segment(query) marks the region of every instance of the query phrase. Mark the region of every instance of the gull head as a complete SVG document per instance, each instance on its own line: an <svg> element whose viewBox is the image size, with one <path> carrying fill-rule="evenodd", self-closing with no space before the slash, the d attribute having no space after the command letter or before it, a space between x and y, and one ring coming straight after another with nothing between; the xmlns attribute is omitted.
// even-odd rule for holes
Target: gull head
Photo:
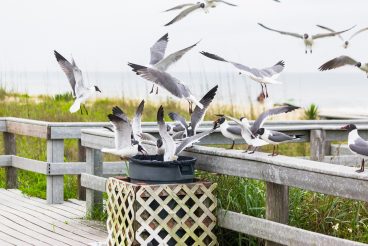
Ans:
<svg viewBox="0 0 368 246"><path fill-rule="evenodd" d="M356 125L354 124L349 124L347 125L346 125L340 128L341 130L345 130L349 132L353 131L353 130L357 129Z"/></svg>
<svg viewBox="0 0 368 246"><path fill-rule="evenodd" d="M343 46L345 49L348 48L349 44L349 41L345 41L343 45Z"/></svg>
<svg viewBox="0 0 368 246"><path fill-rule="evenodd" d="M303 36L304 39L308 39L309 37L309 36L306 32Z"/></svg>
<svg viewBox="0 0 368 246"><path fill-rule="evenodd" d="M361 62L358 62L355 66L359 68L363 65L362 64Z"/></svg>
<svg viewBox="0 0 368 246"><path fill-rule="evenodd" d="M241 117L240 120L242 123L248 127L250 127L248 119L244 117Z"/></svg>
<svg viewBox="0 0 368 246"><path fill-rule="evenodd" d="M99 86L94 86L94 88L96 92L100 92L101 94L101 90L97 87Z"/></svg>
<svg viewBox="0 0 368 246"><path fill-rule="evenodd" d="M263 128L259 128L256 133L256 135L260 135L261 136L265 133L265 129Z"/></svg>
<svg viewBox="0 0 368 246"><path fill-rule="evenodd" d="M156 142L156 144L157 148L161 148L163 146L163 142L161 138L158 138Z"/></svg>
<svg viewBox="0 0 368 246"><path fill-rule="evenodd" d="M148 154L146 150L141 146L143 145L138 144L138 146L137 144L138 152L144 154L142 155L147 155Z"/></svg>
<svg viewBox="0 0 368 246"><path fill-rule="evenodd" d="M219 118L218 119L214 121L214 125L217 126L215 125L220 125L224 123L225 121L225 117L222 116L224 115L215 115L221 117Z"/></svg>

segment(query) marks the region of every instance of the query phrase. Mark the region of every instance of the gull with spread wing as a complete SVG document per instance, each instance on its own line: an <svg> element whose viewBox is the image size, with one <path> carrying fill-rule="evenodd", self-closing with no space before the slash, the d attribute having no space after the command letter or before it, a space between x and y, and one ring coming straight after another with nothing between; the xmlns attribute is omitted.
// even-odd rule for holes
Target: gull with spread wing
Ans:
<svg viewBox="0 0 368 246"><path fill-rule="evenodd" d="M203 138L214 132L217 127L217 125L215 122L212 129L203 132L190 137L186 138L177 144L176 144L174 140L167 131L167 128L164 119L164 110L162 106L161 105L157 113L157 121L159 128L159 133L163 142L164 150L164 161L173 161L177 160L179 154L186 148L191 146L195 143L200 141Z"/></svg>
<svg viewBox="0 0 368 246"><path fill-rule="evenodd" d="M249 121L245 117L241 117L239 121L238 119L228 116L225 115L225 117L231 120L232 120L240 126L241 130L241 134L243 138L248 145L248 149L245 152L249 151L253 145L254 148L252 152L249 153L253 154L257 149L257 148L268 144L267 142L259 138L257 134L258 129L262 127L264 123L270 116L279 114L283 113L287 113L300 108L292 105L287 105L285 106L279 107L271 109L261 114L254 122L252 126L250 126Z"/></svg>
<svg viewBox="0 0 368 246"><path fill-rule="evenodd" d="M199 42L196 43L190 46L175 52L165 57L165 54L168 42L168 33L164 35L158 40L156 42L150 49L150 61L149 63L150 67L160 71L164 72L172 65L178 61L189 51L199 43ZM155 88L155 84L154 82L150 93L154 93L153 92ZM156 94L158 94L158 86L156 89Z"/></svg>
<svg viewBox="0 0 368 246"><path fill-rule="evenodd" d="M54 51L54 54L58 63L66 75L72 88L72 93L75 100L73 104L70 108L70 112L73 113L80 109L82 114L82 110L81 106L82 104L87 115L89 114L84 104L88 99L96 94L96 92L101 92L97 86L85 87L82 74L82 71L78 68L73 58L71 63L67 60L60 54L56 51Z"/></svg>
<svg viewBox="0 0 368 246"><path fill-rule="evenodd" d="M363 28L359 30L352 34L349 38L345 40L342 36L341 34L337 35L343 42L342 48L343 46L345 49L349 47L350 45L350 43L352 39L353 38L359 34L368 30L368 27L364 27L366 28ZM317 27L327 30L331 32L336 32L332 29L321 25L317 25Z"/></svg>
<svg viewBox="0 0 368 246"><path fill-rule="evenodd" d="M197 106L202 109L203 105L196 99L187 86L182 83L177 79L166 72L161 71L132 63L127 64L134 69L131 69L138 75L147 80L155 83L168 91L172 95L180 99L185 98L189 103L189 112L192 113L192 105L193 103Z"/></svg>
<svg viewBox="0 0 368 246"><path fill-rule="evenodd" d="M210 53L202 51L201 54L211 59L213 59L219 61L226 62L231 64L235 67L240 70L239 74L243 74L253 80L261 84L262 89L262 93L264 97L268 97L267 84L280 84L282 83L276 80L285 67L285 62L281 60L273 66L261 69L253 68L234 62L226 60L223 58L217 55Z"/></svg>
<svg viewBox="0 0 368 246"><path fill-rule="evenodd" d="M333 69L341 67L347 65L349 65L357 67L362 71L366 73L368 79L368 63L363 63L359 62L348 56L343 55L328 61L319 67L319 68L320 71L324 71Z"/></svg>
<svg viewBox="0 0 368 246"><path fill-rule="evenodd" d="M212 8L216 7L218 3L222 3L233 7L238 6L229 2L227 2L223 0L205 0L205 2L189 3L185 4L181 4L169 9L168 9L163 12L167 12L175 10L179 10L183 9L178 15L164 26L168 26L181 20L187 16L191 13L195 12L196 10L203 9L205 13L208 13L210 8Z"/></svg>
<svg viewBox="0 0 368 246"><path fill-rule="evenodd" d="M188 125L185 119L177 113L173 112L169 113L169 117L174 121L181 125L185 130L185 135L190 137L191 136L195 135L198 127L203 120L204 117L208 109L216 94L218 87L218 85L214 87L206 93L204 97L200 100L200 102L203 106L203 108L198 108L200 107L196 106L191 116L190 124Z"/></svg>
<svg viewBox="0 0 368 246"><path fill-rule="evenodd" d="M347 31L351 30L353 27L350 28L342 31L337 32L333 32L323 33L312 35L306 33L302 34L290 32L282 31L270 28L260 23L257 24L268 30L273 31L279 33L283 35L286 35L298 38L303 40L305 47L305 52L307 55L308 51L307 53L308 48L311 54L312 52L312 47L314 43L315 40L318 39L322 38L331 37L338 35Z"/></svg>

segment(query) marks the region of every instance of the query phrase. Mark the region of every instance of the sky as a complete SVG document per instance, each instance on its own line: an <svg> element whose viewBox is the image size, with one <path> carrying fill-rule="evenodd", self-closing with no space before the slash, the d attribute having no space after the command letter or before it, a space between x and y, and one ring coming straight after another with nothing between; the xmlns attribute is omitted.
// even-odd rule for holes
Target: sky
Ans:
<svg viewBox="0 0 368 246"><path fill-rule="evenodd" d="M53 55L55 49L68 58L72 55L81 69L87 71L129 71L127 61L145 65L149 62L149 49L155 41L168 31L170 39L167 50L168 54L201 40L200 44L172 68L173 71L231 71L232 67L203 57L198 52L204 50L217 54L225 58L254 67L267 67L282 59L286 61L286 72L317 72L317 68L327 60L343 54L365 62L368 55L366 47L368 32L356 37L348 50L344 50L338 38L317 39L313 55L305 55L302 41L294 38L267 31L256 24L259 22L280 30L312 34L322 32L314 25L319 24L338 30L342 30L356 24L356 29L368 26L366 15L368 0L282 0L281 4L270 0L227 0L240 6L234 7L222 5L206 14L201 11L192 14L179 22L168 27L162 26L176 15L176 12L163 13L163 10L188 1L168 0L104 0L1 0L0 13L0 29L2 33L0 40L0 71L60 71ZM352 72L356 68L343 68L340 72ZM350 36L351 32L344 36Z"/></svg>

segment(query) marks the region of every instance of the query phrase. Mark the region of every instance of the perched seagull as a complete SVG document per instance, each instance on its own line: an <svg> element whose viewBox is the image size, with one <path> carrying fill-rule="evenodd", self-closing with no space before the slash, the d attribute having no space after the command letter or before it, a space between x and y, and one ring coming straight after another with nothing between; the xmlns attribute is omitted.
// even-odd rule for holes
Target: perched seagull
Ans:
<svg viewBox="0 0 368 246"><path fill-rule="evenodd" d="M225 115L216 115L220 117L220 118L215 121L216 123L220 125L220 130L221 132L224 137L232 140L232 144L230 148L231 149L233 149L235 144L235 140L237 140L242 139L241 130L242 129L238 126L230 126L226 120L227 119L223 116Z"/></svg>
<svg viewBox="0 0 368 246"><path fill-rule="evenodd" d="M190 137L186 138L177 144L175 142L173 138L168 134L167 129L164 119L164 110L162 106L161 105L157 113L157 121L159 128L159 133L163 142L164 150L164 161L174 161L178 159L178 155L186 148L191 146L195 143L200 141L203 137L205 137L214 132L217 127L217 123L216 125L215 123L213 128L209 130L195 135Z"/></svg>
<svg viewBox="0 0 368 246"><path fill-rule="evenodd" d="M186 130L182 125L182 124L177 123L175 124L167 124L167 131L168 131L170 135L174 135L181 132L186 132Z"/></svg>
<svg viewBox="0 0 368 246"><path fill-rule="evenodd" d="M191 136L195 135L198 127L203 120L206 113L208 109L216 94L218 88L218 84L206 93L204 97L199 101L203 106L203 108L198 108L200 107L196 106L191 116L190 124L188 125L185 119L177 113L173 112L169 113L169 117L173 120L180 124L185 130L186 136Z"/></svg>
<svg viewBox="0 0 368 246"><path fill-rule="evenodd" d="M100 150L104 153L108 153L119 156L122 160L126 160L138 154L138 153L147 154L143 147L136 141L132 142L131 138L132 132L132 128L129 122L124 119L120 116L113 114L109 114L108 117L110 121L113 125L115 136L115 148L112 149L108 148L103 148Z"/></svg>
<svg viewBox="0 0 368 246"><path fill-rule="evenodd" d="M196 43L190 46L175 52L165 57L165 54L168 42L168 33L164 35L158 40L156 42L150 49L150 55L151 55L149 64L151 68L164 72L173 64L180 60L185 54L199 43L199 42ZM150 93L153 93L155 86L154 82ZM158 94L158 86L156 89L156 94Z"/></svg>
<svg viewBox="0 0 368 246"><path fill-rule="evenodd" d="M266 68L260 69L255 68L251 68L242 64L226 60L225 59L214 54L202 51L201 54L209 58L220 61L229 63L236 67L236 68L240 70L239 74L243 74L253 80L261 84L262 90L262 94L266 97L268 97L267 84L282 84L282 83L276 80L285 67L285 63L282 60L275 64L274 66Z"/></svg>
<svg viewBox="0 0 368 246"><path fill-rule="evenodd" d="M303 135L294 135L292 136L285 134L281 132L270 130L263 128L259 128L256 133L257 134L261 137L260 138L268 143L273 145L273 151L271 155L271 156L275 156L279 154L278 151L278 147L276 153L275 151L277 146L282 143L291 142L296 140L300 140Z"/></svg>
<svg viewBox="0 0 368 246"><path fill-rule="evenodd" d="M368 27L364 27L366 28L363 28L359 30L354 33L346 40L341 36L343 35L336 35L343 41L343 45L342 45L345 49L349 47L351 39L357 35L363 32L368 30ZM323 29L327 30L331 32L336 32L332 29L324 26L318 25L316 26L319 27Z"/></svg>
<svg viewBox="0 0 368 246"><path fill-rule="evenodd" d="M193 103L197 106L202 109L203 105L195 98L188 87L180 82L179 80L169 74L170 73L160 71L155 69L131 63L128 63L129 66L133 68L132 71L136 72L137 75L139 75L147 80L155 83L159 86L163 87L170 93L174 96L180 99L185 98L189 103L189 112L192 113L192 105Z"/></svg>
<svg viewBox="0 0 368 246"><path fill-rule="evenodd" d="M257 24L264 28L271 31L277 32L281 34L290 36L298 38L303 39L305 46L305 51L306 55L308 53L307 51L309 47L310 53L312 53L312 47L314 43L314 40L321 38L330 37L337 35L338 35L347 31L348 31L354 27L341 31L337 32L331 32L318 34L312 35L306 34L308 33L302 34L289 32L281 31L274 29L268 27L260 23Z"/></svg>
<svg viewBox="0 0 368 246"><path fill-rule="evenodd" d="M355 172L364 172L364 165L365 163L364 158L368 158L368 141L366 141L362 138L359 136L357 127L353 124L350 124L340 128L349 132L348 137L348 146L351 152L360 156L363 157L361 164L361 168Z"/></svg>
<svg viewBox="0 0 368 246"><path fill-rule="evenodd" d="M359 62L348 56L343 56L345 55L341 56L340 56L329 61L320 66L319 69L320 71L324 71L333 69L347 65L350 65L358 67L361 70L366 73L368 79L368 63L364 63Z"/></svg>
<svg viewBox="0 0 368 246"><path fill-rule="evenodd" d="M279 114L283 113L287 113L300 108L292 105L288 105L280 107L279 107L271 109L261 114L254 122L252 126L250 126L249 121L244 117L240 118L240 120L237 119L229 116L224 115L227 118L234 121L236 123L241 127L241 134L243 138L248 145L248 149L244 152L246 152L250 150L253 145L254 149L251 153L254 153L257 149L257 148L268 144L267 142L261 139L257 136L257 132L260 127L261 129L264 123L270 116Z"/></svg>
<svg viewBox="0 0 368 246"><path fill-rule="evenodd" d="M210 8L212 8L216 7L218 3L223 3L230 6L237 6L237 5L221 0L205 0L205 3L202 2L184 4L178 5L172 8L166 10L163 12L168 12L174 10L179 10L185 8L185 9L180 12L176 17L166 24L164 26L168 26L184 18L189 14L197 10L202 9L203 9L205 13L208 13Z"/></svg>
<svg viewBox="0 0 368 246"><path fill-rule="evenodd" d="M101 93L100 89L96 86L87 87L84 85L82 73L75 63L74 59L72 59L72 64L68 61L54 49L54 54L58 63L66 75L72 88L72 93L75 100L73 104L70 108L70 112L73 113L81 109L81 114L83 113L82 110L81 105L83 105L85 111L88 116L88 112L84 104L84 102L94 95L97 91Z"/></svg>

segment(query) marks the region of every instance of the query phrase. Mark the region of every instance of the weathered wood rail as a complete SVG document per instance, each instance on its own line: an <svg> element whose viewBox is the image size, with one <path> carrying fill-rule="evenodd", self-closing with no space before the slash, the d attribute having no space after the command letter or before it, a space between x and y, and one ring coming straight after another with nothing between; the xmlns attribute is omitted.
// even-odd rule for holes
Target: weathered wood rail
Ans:
<svg viewBox="0 0 368 246"><path fill-rule="evenodd" d="M229 211L219 210L219 226L282 244L297 245L301 243L305 245L360 245L359 243L336 238L295 228L287 225L288 219L288 186L357 200L368 201L368 175L355 173L355 169L345 165L351 163L352 157L347 155L340 156L336 158L328 155L337 153L336 147L331 145L331 141L346 141L347 133L340 130L341 126L350 123L356 124L364 138L368 138L368 120L326 120L324 121L277 121L267 122L266 127L292 134L304 134L303 142L310 142L311 159L316 161L280 156L271 158L264 154L247 155L239 151L197 146L184 152L185 155L191 155L198 158L197 168L203 170L216 173L262 180L266 182L267 192L266 207L266 220L253 217ZM17 188L17 169L22 169L47 175L47 203L63 203L63 175L82 175L81 180L82 186L86 188L86 201L87 211L102 203L102 194L105 190L106 177L123 174L125 170L125 164L121 162L103 162L103 157L100 148L113 146L113 134L102 129L110 123L54 123L5 117L0 119L0 129L4 136L4 155L0 156L0 167L6 168L6 182L7 188ZM47 161L33 160L16 156L16 135L30 136L46 139L47 143ZM79 139L79 162L64 162L64 139ZM222 137L219 131L202 140L201 144L226 144L230 142ZM156 123L143 123L144 131L157 135ZM199 131L211 127L212 122L204 122ZM339 165L317 162L321 161L342 164Z"/></svg>

